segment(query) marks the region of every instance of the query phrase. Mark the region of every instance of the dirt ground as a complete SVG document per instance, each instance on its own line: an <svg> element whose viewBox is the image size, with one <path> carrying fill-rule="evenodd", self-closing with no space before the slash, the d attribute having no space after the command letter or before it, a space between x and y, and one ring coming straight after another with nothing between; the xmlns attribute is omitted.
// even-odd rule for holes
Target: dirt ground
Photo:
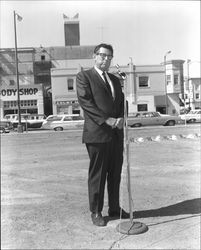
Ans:
<svg viewBox="0 0 201 250"><path fill-rule="evenodd" d="M138 221L146 224L150 230L142 234L136 235L125 235L117 232L116 227L124 220L120 219L110 220L107 213L107 193L105 193L105 203L103 213L107 221L107 226L100 228L92 224L88 207L87 184L88 165L89 161L85 146L81 144L81 132L37 133L30 133L2 135L1 142L2 146L1 173L1 231L1 249L200 249L200 216L201 212L200 185L200 137L179 140L146 141L139 143L130 143L130 162L132 203L134 214L134 222ZM122 174L121 191L120 195L122 207L128 211L127 171L125 163Z"/></svg>

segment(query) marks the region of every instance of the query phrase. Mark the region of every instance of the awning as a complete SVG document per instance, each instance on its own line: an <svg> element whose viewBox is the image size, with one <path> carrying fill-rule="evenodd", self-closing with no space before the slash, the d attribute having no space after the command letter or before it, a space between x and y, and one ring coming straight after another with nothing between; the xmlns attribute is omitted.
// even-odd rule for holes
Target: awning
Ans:
<svg viewBox="0 0 201 250"><path fill-rule="evenodd" d="M155 106L165 106L166 104L166 96L164 95L160 95L158 96L154 96Z"/></svg>

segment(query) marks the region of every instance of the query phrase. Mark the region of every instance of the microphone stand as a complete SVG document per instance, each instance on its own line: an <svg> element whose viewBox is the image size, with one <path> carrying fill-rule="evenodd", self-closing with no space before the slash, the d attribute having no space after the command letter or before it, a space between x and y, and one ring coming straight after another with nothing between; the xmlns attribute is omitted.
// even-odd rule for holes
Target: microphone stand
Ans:
<svg viewBox="0 0 201 250"><path fill-rule="evenodd" d="M126 79L126 75L125 73L120 71L119 69L119 65L116 65L117 69L118 69L118 73L123 81L124 102L124 157L126 157L127 158L123 161L126 162L127 170L128 191L129 207L130 220L122 222L116 226L117 231L123 234L131 235L140 234L145 232L148 231L148 226L140 222L135 222L133 221L132 202L131 190L130 173L130 151L128 133L128 125L127 121L128 115L127 100L127 90Z"/></svg>

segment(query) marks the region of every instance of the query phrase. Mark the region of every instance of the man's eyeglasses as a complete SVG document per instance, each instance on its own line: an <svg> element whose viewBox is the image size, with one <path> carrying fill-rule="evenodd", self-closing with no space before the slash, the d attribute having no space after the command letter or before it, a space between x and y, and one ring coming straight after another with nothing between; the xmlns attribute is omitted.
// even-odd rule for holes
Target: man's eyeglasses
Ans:
<svg viewBox="0 0 201 250"><path fill-rule="evenodd" d="M110 60L112 60L113 56L112 55L108 55L104 53L98 53L95 55L98 55L103 59L107 58L106 57Z"/></svg>

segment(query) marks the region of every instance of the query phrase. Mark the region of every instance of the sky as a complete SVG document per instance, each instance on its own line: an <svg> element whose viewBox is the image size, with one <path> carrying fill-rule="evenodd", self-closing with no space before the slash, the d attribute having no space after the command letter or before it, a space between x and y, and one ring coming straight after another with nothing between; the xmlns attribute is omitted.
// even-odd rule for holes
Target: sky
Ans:
<svg viewBox="0 0 201 250"><path fill-rule="evenodd" d="M86 1L85 0L75 1L38 0L32 1L26 0L20 1L0 0L0 48L14 48L14 27L13 12L14 10L23 18L21 22L17 21L17 37L18 47L39 47L64 46L64 23L63 14L71 18L79 12L80 30L80 45L96 45L102 42L111 43L114 48L114 55L113 64L125 65L132 61L136 65L158 64L163 63L166 52L171 51L167 56L167 60L174 60L178 59L185 60L184 67L184 74L186 74L187 68L187 59L190 59L189 70L190 77L200 77L200 1L166 1L162 0L148 1L139 0L133 1L122 1L114 0L100 1L96 0Z"/></svg>

